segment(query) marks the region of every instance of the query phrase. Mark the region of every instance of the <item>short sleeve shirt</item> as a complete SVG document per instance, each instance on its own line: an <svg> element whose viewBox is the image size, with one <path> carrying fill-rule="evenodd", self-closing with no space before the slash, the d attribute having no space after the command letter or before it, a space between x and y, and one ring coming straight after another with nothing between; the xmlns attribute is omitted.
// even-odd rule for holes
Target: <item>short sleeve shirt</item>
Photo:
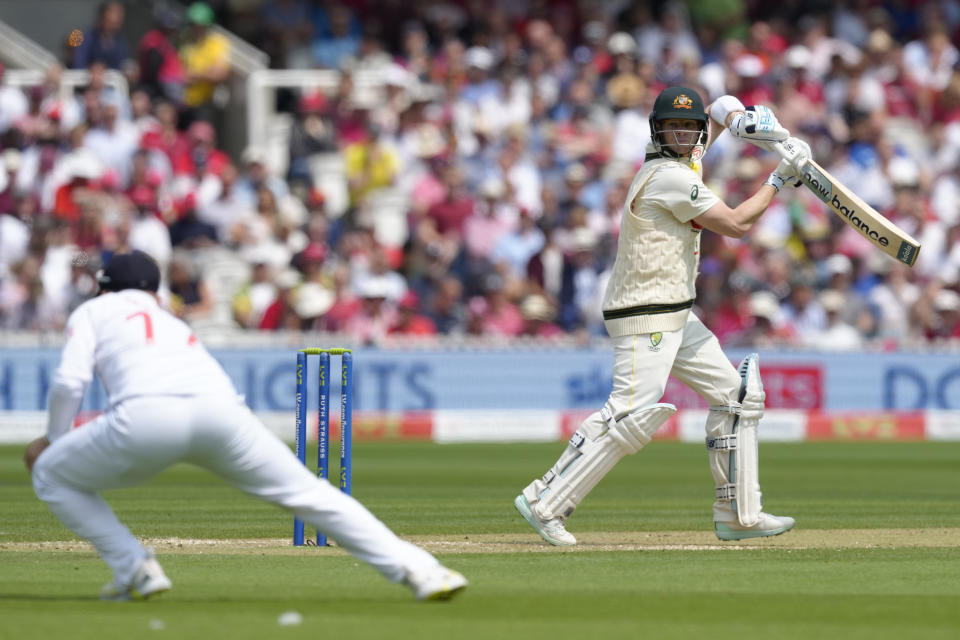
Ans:
<svg viewBox="0 0 960 640"><path fill-rule="evenodd" d="M704 213L721 200L706 186L697 170L691 167L674 163L668 163L651 177L643 192L644 203L659 206L671 212L679 222L688 222Z"/></svg>

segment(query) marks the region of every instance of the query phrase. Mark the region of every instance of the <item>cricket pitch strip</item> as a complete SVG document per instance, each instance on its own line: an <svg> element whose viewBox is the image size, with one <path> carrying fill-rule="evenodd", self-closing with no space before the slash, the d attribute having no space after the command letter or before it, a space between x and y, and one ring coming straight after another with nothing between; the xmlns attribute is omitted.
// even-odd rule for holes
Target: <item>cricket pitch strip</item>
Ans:
<svg viewBox="0 0 960 640"><path fill-rule="evenodd" d="M803 550L818 549L954 548L960 546L960 528L927 528L923 529L797 529L778 536L730 542L719 541L711 531L577 532L578 544L572 547L553 547L544 542L533 532L515 533L401 536L435 554L546 553L570 553L620 551L737 551L761 549ZM154 547L158 554L237 554L280 555L309 553L342 554L346 552L334 546L318 549L314 547L293 547L289 538L255 539L216 539L149 538L141 540L145 545ZM93 552L91 545L78 540L32 542L0 542L0 552L50 551L57 552Z"/></svg>

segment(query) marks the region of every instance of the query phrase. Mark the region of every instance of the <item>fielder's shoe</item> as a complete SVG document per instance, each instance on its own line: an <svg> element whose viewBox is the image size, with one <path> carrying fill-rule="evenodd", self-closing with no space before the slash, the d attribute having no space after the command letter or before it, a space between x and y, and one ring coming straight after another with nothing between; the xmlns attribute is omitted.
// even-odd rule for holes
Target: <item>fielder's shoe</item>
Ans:
<svg viewBox="0 0 960 640"><path fill-rule="evenodd" d="M169 590L173 585L155 558L154 551L150 549L147 556L140 564L129 584L125 586L119 586L113 581L105 585L101 591L100 598L106 601L116 601L145 600L152 596Z"/></svg>
<svg viewBox="0 0 960 640"><path fill-rule="evenodd" d="M523 517L545 541L556 546L571 546L576 544L576 538L566 530L562 519L558 517L547 521L540 520L533 512L525 496L521 494L514 500L514 505Z"/></svg>
<svg viewBox="0 0 960 640"><path fill-rule="evenodd" d="M416 572L409 572L404 582L413 590L417 600L424 601L447 600L466 588L468 582L462 574L438 564L428 569Z"/></svg>
<svg viewBox="0 0 960 640"><path fill-rule="evenodd" d="M793 528L795 524L794 518L776 516L761 512L758 522L750 527L746 527L736 522L715 522L715 531L718 538L722 540L739 540L760 537L766 537L779 535Z"/></svg>

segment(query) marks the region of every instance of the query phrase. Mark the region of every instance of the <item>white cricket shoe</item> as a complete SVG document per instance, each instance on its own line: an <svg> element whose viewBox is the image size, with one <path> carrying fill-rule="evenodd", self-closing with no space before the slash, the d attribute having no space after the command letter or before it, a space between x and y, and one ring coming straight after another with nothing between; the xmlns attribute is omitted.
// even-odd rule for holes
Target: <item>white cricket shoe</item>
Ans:
<svg viewBox="0 0 960 640"><path fill-rule="evenodd" d="M404 581L413 591L418 601L425 601L448 600L467 587L468 582L462 574L438 564L427 569L415 572L409 572Z"/></svg>
<svg viewBox="0 0 960 640"><path fill-rule="evenodd" d="M135 572L129 584L125 586L117 585L115 581L108 582L101 590L100 599L107 601L128 601L133 600L142 601L154 595L167 591L172 587L172 583L166 575L155 557L154 551L149 548L147 557L143 560Z"/></svg>
<svg viewBox="0 0 960 640"><path fill-rule="evenodd" d="M760 537L766 537L779 535L793 528L795 524L794 518L777 516L762 512L757 523L747 528L736 521L730 522L715 522L715 531L718 538L722 540L739 540Z"/></svg>
<svg viewBox="0 0 960 640"><path fill-rule="evenodd" d="M562 519L557 517L547 521L540 520L533 512L525 496L521 494L514 500L514 506L524 518L545 541L556 546L572 546L576 544L576 538L566 530Z"/></svg>

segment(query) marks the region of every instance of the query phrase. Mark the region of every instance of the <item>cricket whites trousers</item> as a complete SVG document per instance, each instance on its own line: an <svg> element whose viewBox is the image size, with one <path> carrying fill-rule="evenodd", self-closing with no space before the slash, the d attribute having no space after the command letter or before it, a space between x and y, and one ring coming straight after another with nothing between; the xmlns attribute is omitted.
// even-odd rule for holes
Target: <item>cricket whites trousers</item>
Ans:
<svg viewBox="0 0 960 640"><path fill-rule="evenodd" d="M612 416L619 417L659 402L665 390L670 374L704 398L712 406L723 406L738 402L742 379L723 351L716 337L695 314L690 313L684 326L679 330L622 336L613 339L615 355L612 390L606 405ZM594 412L583 422L581 429L592 437L602 433L606 427L600 412ZM723 430L728 415L712 411L707 415L706 434L714 436ZM718 462L717 456L710 456L711 471L718 486L726 482L727 471ZM730 505L719 501L714 504L714 519L721 521L730 519Z"/></svg>
<svg viewBox="0 0 960 640"><path fill-rule="evenodd" d="M402 581L408 572L435 566L438 562L431 554L399 538L357 501L316 476L298 461L287 445L271 434L239 399L208 396L154 396L128 399L94 420L58 438L39 456L33 470L33 485L38 496L68 528L92 544L114 574L117 583L126 585L147 552L98 494L99 490L136 486L177 462L191 463L211 471L244 492L280 506L326 534L357 558L369 563L392 582Z"/></svg>

